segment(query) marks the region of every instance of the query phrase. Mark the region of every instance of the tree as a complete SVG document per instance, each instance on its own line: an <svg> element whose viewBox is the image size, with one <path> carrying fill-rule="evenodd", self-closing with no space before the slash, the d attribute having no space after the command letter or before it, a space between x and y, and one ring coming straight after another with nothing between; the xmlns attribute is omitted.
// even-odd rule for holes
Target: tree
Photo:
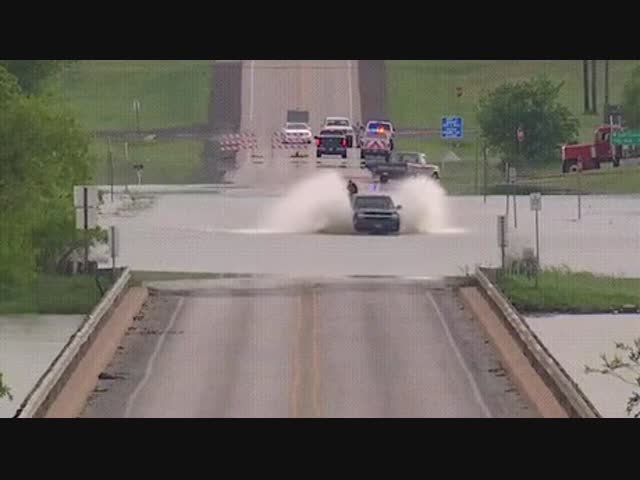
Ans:
<svg viewBox="0 0 640 480"><path fill-rule="evenodd" d="M514 83L506 82L481 97L477 107L477 117L482 133L490 148L498 152L503 159L513 164L526 162L536 164L547 162L558 157L560 145L571 141L577 138L579 123L577 118L571 114L570 110L559 102L559 96L563 83L556 84L543 76L530 80ZM524 135L523 141L518 142L518 131L520 127Z"/></svg>
<svg viewBox="0 0 640 480"><path fill-rule="evenodd" d="M629 345L624 343L615 343L617 353L612 358L608 358L605 354L601 355L602 363L602 367L597 369L587 366L585 368L585 373L597 373L612 376L625 383L634 386L636 389L628 400L626 410L628 415L633 414L635 418L640 418L640 338L636 338L633 345ZM620 356L621 352L628 358L624 361Z"/></svg>
<svg viewBox="0 0 640 480"><path fill-rule="evenodd" d="M42 92L43 88L49 80L62 70L71 61L65 60L1 60L0 64L6 68L8 72L14 75L17 79L22 91L27 94L38 94Z"/></svg>
<svg viewBox="0 0 640 480"><path fill-rule="evenodd" d="M9 388L3 381L3 375L1 371L0 373L0 399L6 397L10 400L13 400L10 389Z"/></svg>
<svg viewBox="0 0 640 480"><path fill-rule="evenodd" d="M45 98L15 94L15 85L0 66L0 99L6 98L0 109L0 282L6 285L23 286L33 278L37 270L46 268L65 246L74 241L76 234L72 195L73 186L88 182L92 166L88 154L89 137L79 126L76 120L60 106Z"/></svg>
<svg viewBox="0 0 640 480"><path fill-rule="evenodd" d="M623 92L623 108L625 120L628 126L632 128L636 128L640 127L640 65L632 71L631 76L625 85Z"/></svg>

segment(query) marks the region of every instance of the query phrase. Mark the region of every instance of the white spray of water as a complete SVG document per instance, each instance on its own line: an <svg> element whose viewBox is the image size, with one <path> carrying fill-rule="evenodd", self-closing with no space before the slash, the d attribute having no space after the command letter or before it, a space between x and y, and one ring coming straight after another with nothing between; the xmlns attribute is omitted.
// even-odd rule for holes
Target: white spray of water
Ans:
<svg viewBox="0 0 640 480"><path fill-rule="evenodd" d="M450 214L448 210L447 200L445 191L438 182L426 177L417 177L401 181L391 192L392 198L396 204L402 205L401 216L401 230L405 233L445 233L452 230L449 225Z"/></svg>
<svg viewBox="0 0 640 480"><path fill-rule="evenodd" d="M353 233L352 222L352 213L346 188L346 179L334 170L315 174L297 183L266 213L265 220L256 231L263 233ZM412 178L400 182L388 192L397 204L402 205L401 216L402 233L461 233L458 229L451 228L446 193L439 183L428 178ZM361 191L365 191L361 184Z"/></svg>
<svg viewBox="0 0 640 480"><path fill-rule="evenodd" d="M261 228L273 232L300 233L348 233L352 232L352 214L348 195L345 180L338 172L328 171L315 174L297 183L268 212Z"/></svg>

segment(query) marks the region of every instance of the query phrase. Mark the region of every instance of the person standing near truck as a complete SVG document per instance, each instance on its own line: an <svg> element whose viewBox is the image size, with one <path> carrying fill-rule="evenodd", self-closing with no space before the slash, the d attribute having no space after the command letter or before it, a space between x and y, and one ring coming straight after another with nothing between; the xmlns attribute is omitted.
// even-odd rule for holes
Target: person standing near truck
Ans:
<svg viewBox="0 0 640 480"><path fill-rule="evenodd" d="M352 197L358 194L358 188L356 184L350 179L348 182L347 187L348 193L349 191L349 196Z"/></svg>

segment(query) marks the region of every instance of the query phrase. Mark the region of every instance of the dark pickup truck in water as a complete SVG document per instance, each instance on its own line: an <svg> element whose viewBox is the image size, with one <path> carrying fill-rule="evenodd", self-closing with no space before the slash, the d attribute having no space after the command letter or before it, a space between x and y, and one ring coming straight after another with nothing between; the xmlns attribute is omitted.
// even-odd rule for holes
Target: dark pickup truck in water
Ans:
<svg viewBox="0 0 640 480"><path fill-rule="evenodd" d="M393 152L388 159L382 158L368 158L361 162L361 167L367 169L383 183L390 179L424 176L437 180L440 178L440 171L438 166L427 163L425 154L417 152Z"/></svg>
<svg viewBox="0 0 640 480"><path fill-rule="evenodd" d="M398 212L401 208L401 205L395 206L391 197L384 195L373 195L357 194L352 197L353 221L354 230L359 233L398 233L400 229L400 217Z"/></svg>

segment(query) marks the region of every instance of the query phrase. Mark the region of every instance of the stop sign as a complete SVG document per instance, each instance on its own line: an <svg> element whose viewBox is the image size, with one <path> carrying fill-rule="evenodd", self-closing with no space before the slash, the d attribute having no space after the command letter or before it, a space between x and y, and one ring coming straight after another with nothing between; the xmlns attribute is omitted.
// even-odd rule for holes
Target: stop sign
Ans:
<svg viewBox="0 0 640 480"><path fill-rule="evenodd" d="M520 143L521 142L524 140L524 131L519 127L517 131L517 139Z"/></svg>

